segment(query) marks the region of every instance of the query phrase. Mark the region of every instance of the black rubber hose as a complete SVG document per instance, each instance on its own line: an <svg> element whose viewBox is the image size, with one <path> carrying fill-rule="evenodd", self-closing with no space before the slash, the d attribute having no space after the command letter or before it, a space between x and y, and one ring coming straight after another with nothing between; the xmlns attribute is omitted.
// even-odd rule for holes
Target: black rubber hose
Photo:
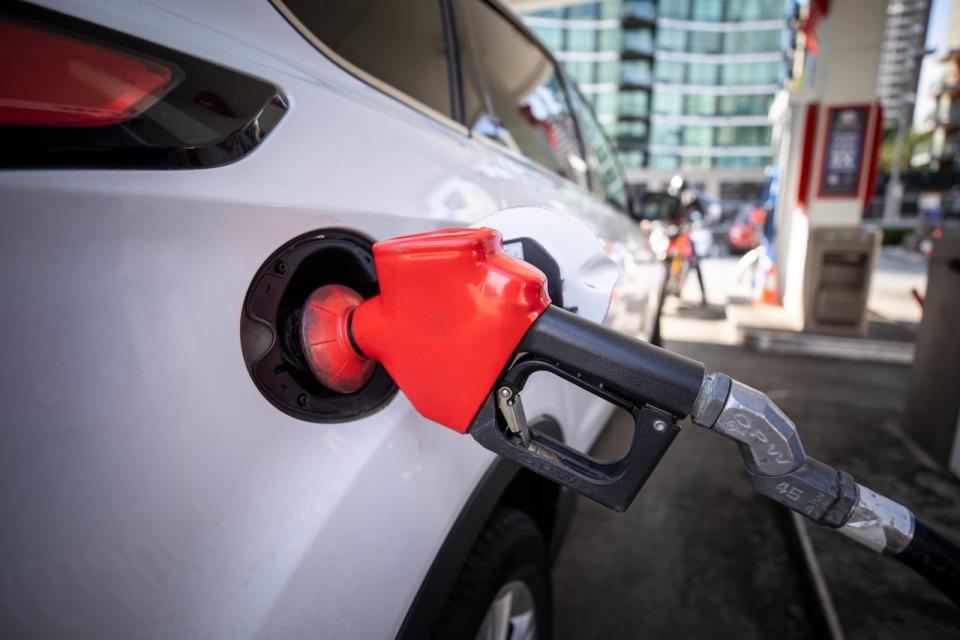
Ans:
<svg viewBox="0 0 960 640"><path fill-rule="evenodd" d="M929 581L958 606L960 606L960 548L920 521L916 519L912 541L895 557Z"/></svg>

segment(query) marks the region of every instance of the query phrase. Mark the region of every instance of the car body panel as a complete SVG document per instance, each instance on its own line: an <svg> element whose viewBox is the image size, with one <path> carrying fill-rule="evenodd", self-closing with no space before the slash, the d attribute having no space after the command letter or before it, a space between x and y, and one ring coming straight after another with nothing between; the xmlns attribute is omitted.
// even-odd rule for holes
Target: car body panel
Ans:
<svg viewBox="0 0 960 640"><path fill-rule="evenodd" d="M238 162L217 168L176 171L0 171L4 234L0 239L4 312L0 341L8 364L0 374L0 501L5 507L0 628L3 637L389 637L396 633L433 558L493 456L469 439L423 420L400 393L381 411L347 424L313 424L287 417L260 395L244 367L238 331L244 297L255 271L279 245L306 232L345 228L373 240L450 226L466 226L504 206L551 205L574 214L596 232L623 271L608 321L620 329L642 333L656 285L644 281L643 238L628 217L525 161L413 109L351 76L315 50L267 2L91 2L39 3L274 82L289 99L290 110L260 146ZM574 447L588 448L611 410L568 384L537 375L524 395L528 416L554 416Z"/></svg>

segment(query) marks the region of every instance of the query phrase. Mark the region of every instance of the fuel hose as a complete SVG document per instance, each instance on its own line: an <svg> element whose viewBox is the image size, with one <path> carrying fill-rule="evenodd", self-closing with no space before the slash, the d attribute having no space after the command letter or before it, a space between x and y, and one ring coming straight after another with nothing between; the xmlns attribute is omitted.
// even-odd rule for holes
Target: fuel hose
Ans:
<svg viewBox="0 0 960 640"><path fill-rule="evenodd" d="M912 539L895 557L929 581L958 606L960 606L960 549L922 521L915 519Z"/></svg>

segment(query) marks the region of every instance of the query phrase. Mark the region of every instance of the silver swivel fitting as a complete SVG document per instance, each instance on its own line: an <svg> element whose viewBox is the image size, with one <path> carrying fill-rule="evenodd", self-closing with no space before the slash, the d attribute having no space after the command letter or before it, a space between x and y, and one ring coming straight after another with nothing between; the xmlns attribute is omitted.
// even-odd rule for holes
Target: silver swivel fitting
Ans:
<svg viewBox="0 0 960 640"><path fill-rule="evenodd" d="M913 516L906 508L856 483L850 474L835 469L805 454L795 425L766 395L721 373L712 373L705 378L691 414L693 423L729 438L738 443L751 483L758 492L822 525L837 528L845 535L877 551L897 554L910 541L913 530Z"/></svg>
<svg viewBox="0 0 960 640"><path fill-rule="evenodd" d="M740 444L748 470L759 475L770 476L782 476L803 467L806 457L795 426L766 395L721 373L714 373L706 377L691 414L694 423L726 436Z"/></svg>

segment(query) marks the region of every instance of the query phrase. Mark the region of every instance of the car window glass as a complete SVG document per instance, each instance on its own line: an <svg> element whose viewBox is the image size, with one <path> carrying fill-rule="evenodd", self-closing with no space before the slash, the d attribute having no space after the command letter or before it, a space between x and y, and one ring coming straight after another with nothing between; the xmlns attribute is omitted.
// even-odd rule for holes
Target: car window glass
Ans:
<svg viewBox="0 0 960 640"><path fill-rule="evenodd" d="M589 106L578 90L574 88L571 92L571 101L586 148L592 191L625 211L628 205L625 181L614 149Z"/></svg>
<svg viewBox="0 0 960 640"><path fill-rule="evenodd" d="M392 0L285 0L285 5L316 38L349 63L445 115L451 118L451 94L443 27L438 0L406 0L399 2Z"/></svg>
<svg viewBox="0 0 960 640"><path fill-rule="evenodd" d="M464 79L464 108L467 126L475 133L486 136L514 149L534 161L576 183L586 187L586 165L561 79L553 63L535 43L490 5L476 0L461 0L455 5Z"/></svg>
<svg viewBox="0 0 960 640"><path fill-rule="evenodd" d="M647 193L643 199L641 205L641 218L648 220L669 220L675 218L679 212L680 206L680 201L676 197L661 193Z"/></svg>

